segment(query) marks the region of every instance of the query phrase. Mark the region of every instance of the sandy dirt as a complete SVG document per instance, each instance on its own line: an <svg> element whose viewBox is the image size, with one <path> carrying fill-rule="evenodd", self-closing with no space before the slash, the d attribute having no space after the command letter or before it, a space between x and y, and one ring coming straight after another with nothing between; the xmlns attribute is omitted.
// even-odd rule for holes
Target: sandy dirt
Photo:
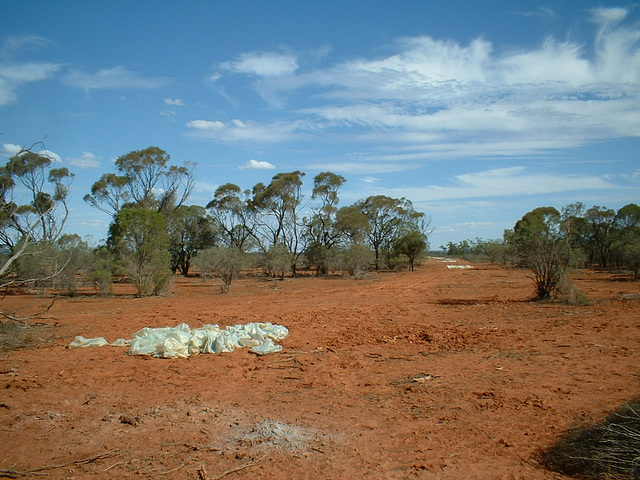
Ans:
<svg viewBox="0 0 640 480"><path fill-rule="evenodd" d="M592 302L583 306L530 302L534 287L526 272L482 264L470 269L447 269L447 264L430 260L412 272L373 274L367 279L306 277L277 281L258 276L238 279L227 295L220 295L214 281L176 277L169 297L135 299L126 286L119 286L115 298L101 299L91 295L58 299L45 322L55 326L40 333L55 339L32 349L0 353L0 472L11 478L94 479L120 478L209 480L222 478L307 479L564 479L536 463L536 452L554 442L569 427L596 420L639 394L640 284L620 275L596 271L578 271L573 280ZM266 321L285 325L290 331L281 352L260 357L244 349L222 355L197 355L184 360L127 356L125 347L65 348L77 334L85 337L128 338L142 327L215 324L222 326ZM35 298L17 295L3 299L3 307L26 305Z"/></svg>

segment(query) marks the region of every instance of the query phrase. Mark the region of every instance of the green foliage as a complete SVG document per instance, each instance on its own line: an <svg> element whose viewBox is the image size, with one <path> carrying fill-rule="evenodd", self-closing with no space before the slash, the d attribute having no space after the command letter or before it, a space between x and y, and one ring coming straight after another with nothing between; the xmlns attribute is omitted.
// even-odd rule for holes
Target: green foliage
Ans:
<svg viewBox="0 0 640 480"><path fill-rule="evenodd" d="M164 293L168 288L172 274L170 267L169 239L166 229L164 216L157 212L139 207L121 209L116 217L115 222L111 225L109 242L113 247L117 255L117 264L134 285L140 296L158 295Z"/></svg>
<svg viewBox="0 0 640 480"><path fill-rule="evenodd" d="M303 197L301 190L303 177L306 173L299 171L280 173L273 176L269 185L257 184L253 189L253 198L251 202L251 207L266 216L265 221L260 224L264 237L269 239L269 246L281 244L286 246L293 255L298 253L299 239L299 227L298 210Z"/></svg>
<svg viewBox="0 0 640 480"><path fill-rule="evenodd" d="M236 247L213 247L200 252L193 260L194 265L200 272L203 277L215 277L221 280L221 293L227 293L234 279L238 276L240 271L248 265L248 256Z"/></svg>
<svg viewBox="0 0 640 480"><path fill-rule="evenodd" d="M425 218L424 214L415 211L411 202L404 198L397 199L381 195L368 197L356 203L356 207L360 210L367 222L364 234L374 252L376 261L376 269L380 268L381 254L388 252L396 239L409 232L416 230L421 231Z"/></svg>
<svg viewBox="0 0 640 480"><path fill-rule="evenodd" d="M318 275L326 275L328 268L328 259L332 249L338 244L344 233L343 225L337 220L338 210L337 205L339 201L338 193L340 188L346 181L345 177L328 172L323 172L314 177L314 185L312 199L320 201L319 207L314 208L313 213L306 225L305 234L309 244L305 252L306 259L315 268Z"/></svg>
<svg viewBox="0 0 640 480"><path fill-rule="evenodd" d="M400 255L405 257L408 265L413 272L415 263L418 258L427 248L427 236L417 230L413 230L396 239L393 246L393 251Z"/></svg>
<svg viewBox="0 0 640 480"><path fill-rule="evenodd" d="M31 288L35 288L39 293L43 293L45 288L51 288L53 285L53 279L60 271L62 266L59 262L60 258L55 244L51 242L40 242L38 243L28 243L21 254L14 263L14 276L11 281L18 284ZM21 249L23 246L19 244L16 248Z"/></svg>
<svg viewBox="0 0 640 480"><path fill-rule="evenodd" d="M178 271L184 275L188 275L192 259L199 251L211 247L215 244L215 236L213 222L212 218L207 216L204 208L197 206L188 206L182 205L173 212L168 223L168 232L170 241L169 250L171 254L171 271Z"/></svg>
<svg viewBox="0 0 640 480"><path fill-rule="evenodd" d="M211 214L215 227L220 234L223 243L230 247L235 247L245 251L257 228L257 220L256 209L250 204L249 191L244 191L235 184L227 183L217 188L214 194L214 198L205 206Z"/></svg>
<svg viewBox="0 0 640 480"><path fill-rule="evenodd" d="M612 233L615 227L616 217L616 213L613 209L608 209L604 207L594 206L586 211L585 218L588 223L591 245L597 256L600 266L604 268L608 266L611 250L611 246L613 242Z"/></svg>
<svg viewBox="0 0 640 480"><path fill-rule="evenodd" d="M469 261L489 261L492 263L505 263L508 259L508 252L502 240L496 240L492 239L486 240L477 237L474 239L466 239L459 242L448 242L446 246L439 247L446 251L448 256L466 259Z"/></svg>

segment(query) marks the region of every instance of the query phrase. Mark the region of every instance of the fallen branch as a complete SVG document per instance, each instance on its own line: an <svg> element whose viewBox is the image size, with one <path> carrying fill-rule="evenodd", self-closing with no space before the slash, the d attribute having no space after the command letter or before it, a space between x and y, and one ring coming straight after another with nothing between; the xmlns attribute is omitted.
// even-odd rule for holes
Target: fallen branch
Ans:
<svg viewBox="0 0 640 480"><path fill-rule="evenodd" d="M0 326L4 325L11 321L21 324L26 324L30 320L37 318L50 318L42 316L46 313L51 309L58 298L58 295L55 295L48 306L42 310L28 316L18 316L18 312L27 308L31 307L36 301L32 302L28 305L18 308L11 312L0 311L0 317L4 317L7 321L3 321L0 318Z"/></svg>
<svg viewBox="0 0 640 480"><path fill-rule="evenodd" d="M72 461L64 463L58 464L47 465L25 471L7 470L0 470L0 477L9 478L16 478L24 476L24 477L36 475L47 475L40 472L47 470L52 470L67 467L73 465L78 465L91 463L114 455L118 454L119 450L115 449L106 452L82 459Z"/></svg>
<svg viewBox="0 0 640 480"><path fill-rule="evenodd" d="M231 474L242 470L256 465L260 462L257 461L251 461L236 467L227 470L220 474L212 478L211 480L219 480Z"/></svg>

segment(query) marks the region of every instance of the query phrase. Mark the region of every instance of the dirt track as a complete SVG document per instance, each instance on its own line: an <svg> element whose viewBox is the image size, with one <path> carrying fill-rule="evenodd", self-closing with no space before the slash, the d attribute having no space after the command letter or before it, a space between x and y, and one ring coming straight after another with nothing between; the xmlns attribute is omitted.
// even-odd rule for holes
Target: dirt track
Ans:
<svg viewBox="0 0 640 480"><path fill-rule="evenodd" d="M563 479L536 464L535 452L558 438L567 427L598 418L640 393L638 356L640 341L640 284L616 275L593 271L578 272L573 280L592 302L585 306L529 302L534 287L526 273L483 264L469 270L447 269L446 264L430 260L414 272L382 273L365 280L307 277L274 281L256 277L239 279L226 295L196 278L176 278L171 297L138 299L122 294L106 300L90 296L58 299L50 312L56 340L37 349L0 353L0 471L13 471L18 479L47 473L46 478L100 479L117 478L188 479L243 478L294 479L364 478L379 479ZM215 324L223 326L256 321L279 323L290 329L282 352L259 357L244 349L229 353L168 360L127 356L123 347L64 349L74 336L124 338L143 327ZM16 296L3 300L5 305L23 305L33 299Z"/></svg>

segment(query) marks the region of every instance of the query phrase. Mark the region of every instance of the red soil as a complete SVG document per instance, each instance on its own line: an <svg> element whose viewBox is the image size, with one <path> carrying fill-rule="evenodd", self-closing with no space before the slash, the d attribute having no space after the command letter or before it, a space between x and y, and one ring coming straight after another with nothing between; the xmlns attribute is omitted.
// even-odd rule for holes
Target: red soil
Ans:
<svg viewBox="0 0 640 480"><path fill-rule="evenodd" d="M59 299L49 312L55 340L32 349L0 353L0 471L4 476L88 479L127 478L180 479L248 478L285 479L369 478L374 479L564 479L536 463L536 452L557 440L568 427L599 419L639 393L640 283L609 273L581 270L573 279L591 302L584 306L530 302L534 285L525 272L481 264L470 270L447 269L445 264L430 260L413 272L372 274L368 279L304 277L274 281L259 277L240 278L225 296L212 283L195 278L175 278L172 296L140 299L123 293L108 299L86 296ZM280 353L259 357L243 348L227 354L193 356L185 360L126 356L126 347L64 348L75 336L125 338L143 327L214 324L225 325L267 321L284 325L291 330ZM34 297L14 296L3 299L3 308L25 305Z"/></svg>

